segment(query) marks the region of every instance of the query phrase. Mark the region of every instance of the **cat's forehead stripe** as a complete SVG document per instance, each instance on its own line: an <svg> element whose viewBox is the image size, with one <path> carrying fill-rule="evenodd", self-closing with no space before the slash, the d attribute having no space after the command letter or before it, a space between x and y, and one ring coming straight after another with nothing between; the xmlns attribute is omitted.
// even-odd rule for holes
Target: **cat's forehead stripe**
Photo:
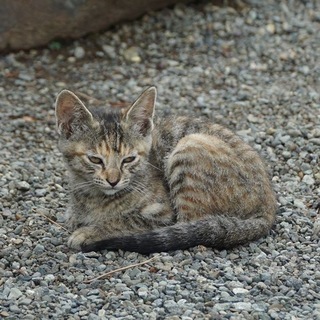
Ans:
<svg viewBox="0 0 320 320"><path fill-rule="evenodd" d="M123 134L121 126L119 122L117 119L108 117L110 118L104 119L101 123L101 131L103 132L102 137L103 137L103 141L107 143L108 148L109 148L115 151L119 152L120 147L123 139Z"/></svg>
<svg viewBox="0 0 320 320"><path fill-rule="evenodd" d="M105 139L104 139L97 145L96 149L98 154L102 155L103 156L108 157L110 155L111 151L111 149Z"/></svg>
<svg viewBox="0 0 320 320"><path fill-rule="evenodd" d="M101 141L96 145L96 149L97 153L102 155L103 156L108 157L113 153L117 153L124 154L128 152L128 148L123 142L122 134L117 130L117 133L113 131L113 134L109 134L107 133Z"/></svg>

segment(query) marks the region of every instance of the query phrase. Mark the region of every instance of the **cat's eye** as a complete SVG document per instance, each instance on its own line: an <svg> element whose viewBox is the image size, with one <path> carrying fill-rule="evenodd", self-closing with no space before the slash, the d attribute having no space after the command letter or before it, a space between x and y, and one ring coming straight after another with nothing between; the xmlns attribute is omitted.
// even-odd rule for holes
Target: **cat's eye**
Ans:
<svg viewBox="0 0 320 320"><path fill-rule="evenodd" d="M91 162L95 164L99 164L99 165L103 164L103 162L101 158L94 156L89 156L88 154L88 158L90 161Z"/></svg>
<svg viewBox="0 0 320 320"><path fill-rule="evenodd" d="M131 156L124 158L122 161L122 163L129 163L133 162L136 158L135 156Z"/></svg>

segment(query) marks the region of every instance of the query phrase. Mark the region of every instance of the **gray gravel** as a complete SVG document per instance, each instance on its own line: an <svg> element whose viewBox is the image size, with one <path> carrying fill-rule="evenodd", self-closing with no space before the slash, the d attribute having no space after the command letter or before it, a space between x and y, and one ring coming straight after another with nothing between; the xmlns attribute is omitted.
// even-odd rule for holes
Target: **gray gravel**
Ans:
<svg viewBox="0 0 320 320"><path fill-rule="evenodd" d="M316 210L320 195L319 151L320 147L320 36L320 2L315 0L262 1L252 0L238 3L238 7L219 7L209 3L176 7L147 15L134 22L121 25L110 31L67 44L54 43L50 48L8 54L0 58L0 178L0 319L165 319L169 320L214 319L320 319L320 217ZM44 217L62 224L68 196L65 171L57 146L53 105L55 97L63 87L79 93L93 105L105 104L117 107L132 101L146 86L156 84L159 92L158 110L205 116L234 130L267 158L280 205L276 227L267 238L233 250L217 251L201 247L157 255L149 263L112 274L104 280L86 281L109 271L141 262L150 257L124 252L82 253L72 252L66 247L67 232Z"/></svg>

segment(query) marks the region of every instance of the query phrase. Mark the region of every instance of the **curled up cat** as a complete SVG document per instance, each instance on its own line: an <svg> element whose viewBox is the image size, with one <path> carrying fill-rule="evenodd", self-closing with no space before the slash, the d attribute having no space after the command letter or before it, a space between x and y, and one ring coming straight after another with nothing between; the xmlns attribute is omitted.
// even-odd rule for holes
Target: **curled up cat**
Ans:
<svg viewBox="0 0 320 320"><path fill-rule="evenodd" d="M56 106L57 126L60 138L59 147L69 172L70 202L67 212L69 226L73 232L68 241L70 247L77 250L90 251L122 249L146 254L156 252L185 249L198 245L221 249L241 245L267 235L275 220L276 200L264 163L255 151L230 130L206 120L175 116L158 118L154 116L155 105L157 92L155 87L149 87L128 109L93 109L89 111L76 95L64 89L57 97Z"/></svg>

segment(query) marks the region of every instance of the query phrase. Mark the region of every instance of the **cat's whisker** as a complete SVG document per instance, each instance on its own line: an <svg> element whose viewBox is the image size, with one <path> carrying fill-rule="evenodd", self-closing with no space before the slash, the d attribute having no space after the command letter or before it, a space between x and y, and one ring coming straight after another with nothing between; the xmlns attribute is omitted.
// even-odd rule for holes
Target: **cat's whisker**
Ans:
<svg viewBox="0 0 320 320"><path fill-rule="evenodd" d="M141 186L137 185L133 185L131 186L137 190L144 191L145 191L145 188Z"/></svg>
<svg viewBox="0 0 320 320"><path fill-rule="evenodd" d="M133 191L143 195L145 195L146 187L146 186L141 183L139 183L135 181L133 182L124 189L124 190L129 191Z"/></svg>
<svg viewBox="0 0 320 320"><path fill-rule="evenodd" d="M157 170L159 170L160 172L164 171L159 168L155 166L148 161L144 162L148 165L149 165Z"/></svg>
<svg viewBox="0 0 320 320"><path fill-rule="evenodd" d="M69 191L69 193L82 191L86 191L89 187L93 186L93 183L90 181L86 182L83 182L76 184L73 186L72 187Z"/></svg>
<svg viewBox="0 0 320 320"><path fill-rule="evenodd" d="M138 194L145 195L146 194L145 191L138 188L133 188L133 191Z"/></svg>
<svg viewBox="0 0 320 320"><path fill-rule="evenodd" d="M68 191L70 193L75 192L86 188L90 185L80 185L82 186L78 186L74 187Z"/></svg>
<svg viewBox="0 0 320 320"><path fill-rule="evenodd" d="M130 190L140 194L142 195L146 195L145 194L144 190L138 188L133 186L131 186Z"/></svg>
<svg viewBox="0 0 320 320"><path fill-rule="evenodd" d="M145 191L147 188L148 187L144 184L140 182L135 181L135 182L132 183L131 186L136 187L137 187L143 191Z"/></svg>
<svg viewBox="0 0 320 320"><path fill-rule="evenodd" d="M70 194L75 193L73 194L78 193L84 193L89 189L85 188L79 188L78 189L72 190L73 191L69 193L72 193Z"/></svg>
<svg viewBox="0 0 320 320"><path fill-rule="evenodd" d="M75 188L88 185L92 184L92 181L84 181L86 182L81 182L73 185L72 187L76 187Z"/></svg>
<svg viewBox="0 0 320 320"><path fill-rule="evenodd" d="M131 184L136 185L140 185L144 187L146 187L145 183L144 183L141 181L135 180L130 183Z"/></svg>

